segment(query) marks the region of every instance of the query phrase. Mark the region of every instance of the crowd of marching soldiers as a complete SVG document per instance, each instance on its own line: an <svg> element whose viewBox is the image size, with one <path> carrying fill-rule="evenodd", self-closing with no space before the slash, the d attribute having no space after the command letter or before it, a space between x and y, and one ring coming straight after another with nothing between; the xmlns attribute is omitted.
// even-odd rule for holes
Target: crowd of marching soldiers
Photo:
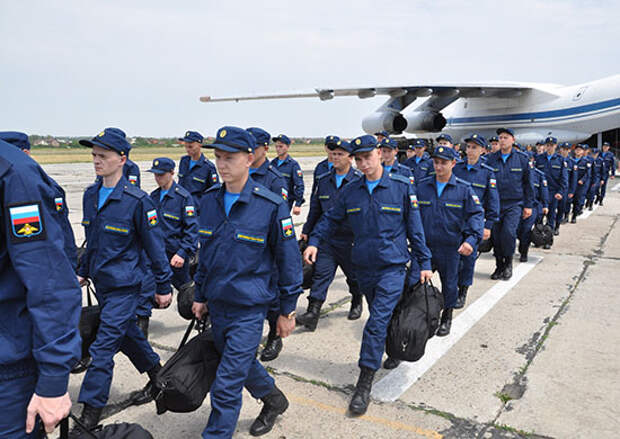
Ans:
<svg viewBox="0 0 620 439"><path fill-rule="evenodd" d="M304 201L303 171L289 153L291 141L285 134L274 137L259 127L244 129L230 126L219 129L210 148L215 150L216 166L202 154L204 137L190 130L180 139L188 154L181 158L175 182L175 161L166 157L154 159L150 168L158 187L149 196L140 189L140 169L128 158L131 147L121 129L108 128L81 145L91 148L97 179L84 193L82 222L86 236L85 251L78 266L63 190L50 179L49 183L61 235L58 239L69 264L76 270L79 286L93 281L101 311L101 323L87 358L79 359L74 319L64 323L67 331L62 364L55 373L64 377L69 362L75 373L86 370L78 401L84 404L80 422L91 429L98 424L110 392L115 354L122 350L140 372L149 374L148 385L131 396L135 405L149 402L156 393L155 380L161 368L159 357L148 342L148 322L152 307L166 308L172 301L171 283L177 290L195 289L192 314L203 319L208 305L216 348L222 357L211 391L212 412L203 437L232 437L241 407L241 392L244 386L265 405L249 430L253 436L265 435L288 406L288 401L256 357L265 319L270 327L260 361L276 359L283 348L282 338L290 335L296 324L315 332L321 311L338 266L344 272L351 297L348 320L360 319L365 296L370 315L364 327L359 359L360 375L348 410L356 416L367 412L374 373L381 367L388 323L404 287L430 280L433 270L439 273L445 302L436 336L450 335L453 311L464 307L481 246L492 246L496 265L490 279L507 280L512 277L514 253L519 250L521 263L527 261L534 225L544 223L557 235L563 223L574 223L583 210L604 202L608 179L615 177L616 161L608 143L603 143L602 152L585 144L570 145L550 136L533 146L520 147L511 128L501 128L489 140L474 132L456 146L448 133L439 135L432 146L418 138L407 145L406 160L399 161L399 144L385 132L357 137L349 142L334 135L325 137L326 158L314 168L309 213L298 238L307 245L302 261L314 266L306 311L299 316L294 312L301 289L302 264L291 215L299 215ZM47 238L56 238L44 203L31 201L9 205L11 245L45 246ZM1 139L29 153L28 137L21 132L0 133ZM47 396L60 398L66 391L66 382L45 389ZM382 364L387 369L398 367L399 361L388 357ZM278 156L270 162L266 154L272 141ZM190 261L197 257L199 266L194 276L189 269ZM37 334L50 330L59 322L49 322L49 328L39 328ZM48 432L54 421L42 418Z"/></svg>

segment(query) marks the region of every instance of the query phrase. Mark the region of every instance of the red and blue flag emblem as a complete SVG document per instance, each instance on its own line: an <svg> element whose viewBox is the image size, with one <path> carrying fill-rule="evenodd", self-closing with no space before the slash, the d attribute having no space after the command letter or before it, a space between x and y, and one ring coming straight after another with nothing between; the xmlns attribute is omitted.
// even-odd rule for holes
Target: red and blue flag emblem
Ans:
<svg viewBox="0 0 620 439"><path fill-rule="evenodd" d="M12 242L22 242L32 240L45 238L43 222L41 217L40 208L40 203L28 203L9 207L9 211L11 230Z"/></svg>
<svg viewBox="0 0 620 439"><path fill-rule="evenodd" d="M157 211L154 209L147 212L147 219L148 223L152 226L154 226L156 225L158 220L157 217Z"/></svg>
<svg viewBox="0 0 620 439"><path fill-rule="evenodd" d="M287 218L283 219L282 218L281 223L282 231L284 238L290 238L294 236L293 224L291 216Z"/></svg>

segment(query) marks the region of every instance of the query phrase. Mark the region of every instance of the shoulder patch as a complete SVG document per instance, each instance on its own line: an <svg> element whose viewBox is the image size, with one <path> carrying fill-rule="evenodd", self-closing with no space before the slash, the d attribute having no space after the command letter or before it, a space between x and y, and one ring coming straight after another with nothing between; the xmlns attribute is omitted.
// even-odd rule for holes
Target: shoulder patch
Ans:
<svg viewBox="0 0 620 439"><path fill-rule="evenodd" d="M156 226L158 222L157 212L156 209L152 209L148 211L147 211L146 215L148 224L152 227Z"/></svg>
<svg viewBox="0 0 620 439"><path fill-rule="evenodd" d="M297 169L296 173L298 177L303 177L303 171L301 169Z"/></svg>
<svg viewBox="0 0 620 439"><path fill-rule="evenodd" d="M147 196L146 192L142 191L141 189L131 184L124 187L124 192L129 194L139 199L143 198L143 197Z"/></svg>
<svg viewBox="0 0 620 439"><path fill-rule="evenodd" d="M281 197L268 190L263 187L255 186L252 191L253 194L259 196L272 202L276 204L284 203L284 199Z"/></svg>
<svg viewBox="0 0 620 439"><path fill-rule="evenodd" d="M17 203L8 205L6 209L6 216L10 220L6 223L9 229L7 234L11 237L11 242L15 244L46 239L46 231L43 218L41 214L41 201L29 201L31 202Z"/></svg>
<svg viewBox="0 0 620 439"><path fill-rule="evenodd" d="M295 237L295 236L292 219L291 217L288 217L281 220L280 220L282 232L282 235L283 239L291 239Z"/></svg>
<svg viewBox="0 0 620 439"><path fill-rule="evenodd" d="M392 173L390 173L389 176L392 180L395 180L409 185L410 183L409 179L408 178L398 174Z"/></svg>

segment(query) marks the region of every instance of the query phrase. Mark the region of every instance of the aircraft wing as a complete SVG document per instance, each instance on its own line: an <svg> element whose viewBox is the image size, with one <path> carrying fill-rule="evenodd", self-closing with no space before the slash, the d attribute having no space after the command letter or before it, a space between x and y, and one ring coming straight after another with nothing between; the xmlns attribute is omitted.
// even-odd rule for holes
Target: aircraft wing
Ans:
<svg viewBox="0 0 620 439"><path fill-rule="evenodd" d="M407 86L346 88L324 89L318 88L311 92L305 92L248 96L218 97L204 96L199 98L201 102L215 102L280 99L301 98L318 98L322 100L327 100L342 96L356 96L363 99L384 95L393 98L408 97L411 102L416 98L431 97L422 105L427 109L439 110L460 97L472 98L477 97L494 97L507 98L520 96L524 92L533 88L531 84L509 83L489 83L487 84L454 84Z"/></svg>

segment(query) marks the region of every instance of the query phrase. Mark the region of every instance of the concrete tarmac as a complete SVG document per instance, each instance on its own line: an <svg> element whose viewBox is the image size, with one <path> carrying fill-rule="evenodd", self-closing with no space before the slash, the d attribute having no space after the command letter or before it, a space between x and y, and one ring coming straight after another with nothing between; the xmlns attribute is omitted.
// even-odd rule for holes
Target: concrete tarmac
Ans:
<svg viewBox="0 0 620 439"><path fill-rule="evenodd" d="M427 345L426 366L403 364L393 371L381 370L377 373L372 403L365 417L351 418L346 411L359 370L357 366L361 337L367 309L360 320L348 322L349 294L341 272L332 285L316 333L299 328L285 342L280 357L266 365L292 404L265 438L528 438L616 438L620 436L620 294L620 227L620 193L609 190L617 184L611 179L605 204L572 224L564 224L551 250L531 249L531 263L514 265L523 275L517 282L492 281L489 277L495 264L489 254L482 255L477 264L474 284L469 293L467 308L455 313L454 330L446 339L432 338ZM199 438L210 413L209 397L200 409L193 413L156 415L154 402L138 407L127 407L128 394L142 387L149 378L139 375L122 354L117 355L109 404L102 423L138 422L157 438ZM66 164L43 166L66 190L78 246L82 242L81 199L84 188L95 179L91 164ZM177 348L187 324L173 308L153 311L149 340L165 362ZM246 392L235 438L249 438L249 427L262 406ZM304 158L299 161L305 174L307 204L299 217L294 217L297 233L307 214L313 167L321 158ZM154 178L145 171L151 163L140 163L144 190L154 190ZM84 374L71 376L70 393L75 402ZM305 312L307 293L299 299L297 313ZM81 406L74 402L73 413L80 414Z"/></svg>

